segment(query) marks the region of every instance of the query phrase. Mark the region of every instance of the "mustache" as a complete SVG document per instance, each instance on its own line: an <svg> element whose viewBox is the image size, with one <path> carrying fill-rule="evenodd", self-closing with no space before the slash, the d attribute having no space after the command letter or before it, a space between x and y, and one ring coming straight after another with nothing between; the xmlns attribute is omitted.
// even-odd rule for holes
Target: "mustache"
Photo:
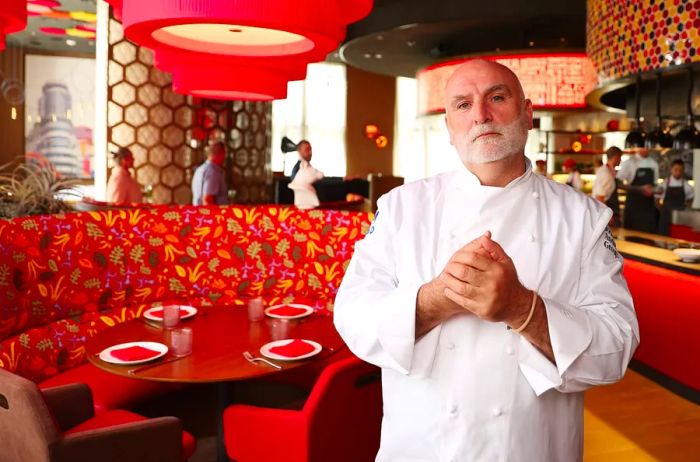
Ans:
<svg viewBox="0 0 700 462"><path fill-rule="evenodd" d="M496 133L500 135L503 135L502 131L498 129L498 128L495 124L487 123L485 124L475 125L468 133L468 137L471 142L475 142L478 137L487 133Z"/></svg>

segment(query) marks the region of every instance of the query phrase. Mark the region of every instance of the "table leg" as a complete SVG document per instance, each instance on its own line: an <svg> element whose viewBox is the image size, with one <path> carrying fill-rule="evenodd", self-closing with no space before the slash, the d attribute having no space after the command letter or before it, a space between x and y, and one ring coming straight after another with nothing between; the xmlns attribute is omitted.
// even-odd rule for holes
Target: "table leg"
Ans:
<svg viewBox="0 0 700 462"><path fill-rule="evenodd" d="M229 462L229 459L227 455L224 440L224 434L223 415L224 411L228 405L228 399L227 382L219 382L217 385L218 402L217 409L217 462Z"/></svg>

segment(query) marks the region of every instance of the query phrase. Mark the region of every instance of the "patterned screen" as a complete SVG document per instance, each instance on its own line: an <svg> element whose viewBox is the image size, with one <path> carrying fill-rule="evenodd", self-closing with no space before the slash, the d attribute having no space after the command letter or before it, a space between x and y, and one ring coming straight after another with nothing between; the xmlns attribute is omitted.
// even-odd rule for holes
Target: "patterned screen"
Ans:
<svg viewBox="0 0 700 462"><path fill-rule="evenodd" d="M608 0L587 0L587 52L595 64L602 84L609 80L629 76L641 72L698 61L698 48L700 44L700 0L636 0L632 1Z"/></svg>
<svg viewBox="0 0 700 462"><path fill-rule="evenodd" d="M177 94L172 89L170 76L153 67L153 56L150 50L138 46L124 38L122 24L111 18L109 30L108 94L108 150L113 151L120 147L127 147L134 153L136 180L143 186L152 185L152 203L159 204L175 203L186 204L191 202L190 182L194 169L206 157L205 148L213 141L224 141L229 148L226 169L229 188L236 190L235 203L263 203L271 201L270 133L271 129L271 103L255 102L202 100Z"/></svg>

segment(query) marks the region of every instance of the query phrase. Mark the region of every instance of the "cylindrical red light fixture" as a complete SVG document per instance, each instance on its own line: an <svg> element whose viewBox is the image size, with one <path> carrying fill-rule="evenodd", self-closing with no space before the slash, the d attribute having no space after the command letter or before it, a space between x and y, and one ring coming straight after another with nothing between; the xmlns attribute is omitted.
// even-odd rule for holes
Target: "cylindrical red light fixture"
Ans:
<svg viewBox="0 0 700 462"><path fill-rule="evenodd" d="M26 27L27 19L27 0L4 0L0 5L0 51L4 50L6 41L6 36L12 33L18 32L22 30Z"/></svg>
<svg viewBox="0 0 700 462"><path fill-rule="evenodd" d="M281 99L286 98L288 81L305 79L306 73L306 64L293 58L254 58L220 57L168 49L155 51L154 62L157 68L172 74L174 91L200 97L225 99L264 100Z"/></svg>
<svg viewBox="0 0 700 462"><path fill-rule="evenodd" d="M344 28L347 24L339 0L204 0L192 1L170 0L123 0L122 18L126 36L141 45L156 49L163 45L194 51L206 51L213 54L243 56L281 56L300 55L313 50L327 53L333 50L344 37Z"/></svg>

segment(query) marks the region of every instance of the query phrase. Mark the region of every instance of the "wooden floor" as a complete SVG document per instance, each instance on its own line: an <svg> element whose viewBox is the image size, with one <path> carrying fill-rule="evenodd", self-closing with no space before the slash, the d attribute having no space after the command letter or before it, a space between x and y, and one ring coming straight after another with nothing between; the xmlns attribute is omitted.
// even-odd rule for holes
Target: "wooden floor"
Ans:
<svg viewBox="0 0 700 462"><path fill-rule="evenodd" d="M584 462L646 462L650 461L689 462L700 462L700 407L676 395L633 371L629 370L621 382L611 386L599 387L587 392L585 396L585 427Z"/></svg>

